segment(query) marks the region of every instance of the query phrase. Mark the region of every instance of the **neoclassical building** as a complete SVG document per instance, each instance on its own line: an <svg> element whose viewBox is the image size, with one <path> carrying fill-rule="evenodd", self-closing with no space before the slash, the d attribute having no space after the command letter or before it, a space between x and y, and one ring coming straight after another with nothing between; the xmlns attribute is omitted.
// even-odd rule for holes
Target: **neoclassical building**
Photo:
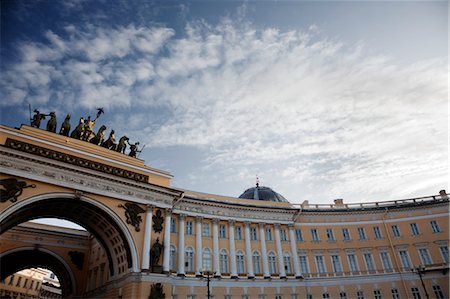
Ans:
<svg viewBox="0 0 450 299"><path fill-rule="evenodd" d="M19 129L0 126L2 196L0 206L0 231L2 238L21 224L32 219L47 217L68 219L85 227L89 234L88 248L80 247L76 254L56 248L68 244L36 239L32 245L10 240L1 247L0 258L2 278L36 264L28 258L26 263L9 263L11 259L20 260L32 252L44 260L60 279L64 297L113 298L177 298L196 299L209 297L219 299L316 299L449 298L449 198L444 190L427 197L366 203L348 204L341 199L327 205L304 202L299 205L292 204L271 188L257 185L246 190L237 198L185 190L171 186L171 174L145 165L144 161L94 144L23 125Z"/></svg>

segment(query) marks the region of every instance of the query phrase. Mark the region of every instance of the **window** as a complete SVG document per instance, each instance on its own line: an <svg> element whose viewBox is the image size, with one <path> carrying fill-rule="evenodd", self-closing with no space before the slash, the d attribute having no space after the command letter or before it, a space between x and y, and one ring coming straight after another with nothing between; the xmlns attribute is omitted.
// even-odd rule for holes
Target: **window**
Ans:
<svg viewBox="0 0 450 299"><path fill-rule="evenodd" d="M337 255L331 255L332 264L333 268L333 270L335 273L339 273L342 272L342 268L339 256Z"/></svg>
<svg viewBox="0 0 450 299"><path fill-rule="evenodd" d="M241 226L236 226L235 229L235 239L238 240L242 240L242 230Z"/></svg>
<svg viewBox="0 0 450 299"><path fill-rule="evenodd" d="M194 271L194 263L193 261L194 251L192 247L187 247L185 250L185 261L186 271L190 272Z"/></svg>
<svg viewBox="0 0 450 299"><path fill-rule="evenodd" d="M385 270L392 270L392 267L390 259L389 254L388 252L383 251L379 253L381 254L380 255L384 271Z"/></svg>
<svg viewBox="0 0 450 299"><path fill-rule="evenodd" d="M202 256L203 254L203 269L207 271L211 271L212 270L211 263L212 258L211 257L211 252L209 248L204 248L203 251Z"/></svg>
<svg viewBox="0 0 450 299"><path fill-rule="evenodd" d="M366 236L365 231L363 227L358 227L357 231L358 229L359 239L362 240L366 240Z"/></svg>
<svg viewBox="0 0 450 299"><path fill-rule="evenodd" d="M399 292L397 288L393 288L391 289L392 299L400 299L400 297Z"/></svg>
<svg viewBox="0 0 450 299"><path fill-rule="evenodd" d="M241 299L250 299L250 296L248 295L242 295Z"/></svg>
<svg viewBox="0 0 450 299"><path fill-rule="evenodd" d="M277 273L276 256L274 252L269 252L268 256L269 272L272 274Z"/></svg>
<svg viewBox="0 0 450 299"><path fill-rule="evenodd" d="M266 228L265 231L265 235L266 241L272 241L273 239L272 232L271 228Z"/></svg>
<svg viewBox="0 0 450 299"><path fill-rule="evenodd" d="M328 241L334 241L334 237L333 230L331 229L326 229L326 233Z"/></svg>
<svg viewBox="0 0 450 299"><path fill-rule="evenodd" d="M253 251L252 259L253 269L255 274L260 274L261 272L261 268L260 257L259 253L255 251L254 253Z"/></svg>
<svg viewBox="0 0 450 299"><path fill-rule="evenodd" d="M223 239L226 238L226 229L225 225L221 224L219 226L219 237Z"/></svg>
<svg viewBox="0 0 450 299"><path fill-rule="evenodd" d="M374 290L374 299L382 299L382 295L380 290Z"/></svg>
<svg viewBox="0 0 450 299"><path fill-rule="evenodd" d="M329 299L330 297L329 293L323 293L322 298L325 299Z"/></svg>
<svg viewBox="0 0 450 299"><path fill-rule="evenodd" d="M187 295L187 297L185 298L190 299L196 299L196 295Z"/></svg>
<svg viewBox="0 0 450 299"><path fill-rule="evenodd" d="M360 290L358 291L357 292L357 299L364 299L364 292Z"/></svg>
<svg viewBox="0 0 450 299"><path fill-rule="evenodd" d="M175 270L176 251L176 249L172 244L170 247L169 268L172 270Z"/></svg>
<svg viewBox="0 0 450 299"><path fill-rule="evenodd" d="M275 299L283 299L282 295L275 295Z"/></svg>
<svg viewBox="0 0 450 299"><path fill-rule="evenodd" d="M258 299L266 299L266 295L264 294L260 294L259 296L258 294Z"/></svg>
<svg viewBox="0 0 450 299"><path fill-rule="evenodd" d="M298 294L291 294L291 299L298 299L298 297L299 299Z"/></svg>
<svg viewBox="0 0 450 299"><path fill-rule="evenodd" d="M296 229L295 231L296 239L297 243L299 241L303 241L302 231L300 229Z"/></svg>
<svg viewBox="0 0 450 299"><path fill-rule="evenodd" d="M375 267L372 255L371 253L364 253L364 258L366 265L366 269L369 271L374 271L375 269Z"/></svg>
<svg viewBox="0 0 450 299"><path fill-rule="evenodd" d="M420 234L419 229L416 223L410 223L410 224L412 235L418 235Z"/></svg>
<svg viewBox="0 0 450 299"><path fill-rule="evenodd" d="M254 227L252 227L251 226L250 231L251 240L257 240L257 229Z"/></svg>
<svg viewBox="0 0 450 299"><path fill-rule="evenodd" d="M359 270L359 269L356 257L354 254L348 254L347 257L348 257L349 267L351 272L358 272Z"/></svg>
<svg viewBox="0 0 450 299"><path fill-rule="evenodd" d="M316 255L315 257L317 269L318 274L319 273L325 273L326 271L324 263L323 256L319 255Z"/></svg>
<svg viewBox="0 0 450 299"><path fill-rule="evenodd" d="M288 241L287 233L285 229L281 229L280 231L280 235L281 241Z"/></svg>
<svg viewBox="0 0 450 299"><path fill-rule="evenodd" d="M347 295L346 292L340 292L340 299L347 299Z"/></svg>
<svg viewBox="0 0 450 299"><path fill-rule="evenodd" d="M55 279L55 274L53 273L51 273L50 276L51 279ZM100 247L99 250L100 252Z"/></svg>
<svg viewBox="0 0 450 299"><path fill-rule="evenodd" d="M393 225L391 226L394 237L400 237L400 231L397 225Z"/></svg>
<svg viewBox="0 0 450 299"><path fill-rule="evenodd" d="M412 294L414 299L421 299L420 293L418 288L416 287L412 287L411 290Z"/></svg>
<svg viewBox="0 0 450 299"><path fill-rule="evenodd" d="M285 252L283 257L285 268L286 273L292 273L291 262L291 258L289 253L287 252Z"/></svg>
<svg viewBox="0 0 450 299"><path fill-rule="evenodd" d="M313 295L311 294L307 294L306 298L309 299L313 299Z"/></svg>
<svg viewBox="0 0 450 299"><path fill-rule="evenodd" d="M203 236L210 236L210 227L209 223L203 223Z"/></svg>
<svg viewBox="0 0 450 299"><path fill-rule="evenodd" d="M33 289L34 281L35 280L31 280L29 289Z"/></svg>
<svg viewBox="0 0 450 299"><path fill-rule="evenodd" d="M224 295L224 299L232 299L232 296L230 295ZM208 297L207 299L209 299Z"/></svg>
<svg viewBox="0 0 450 299"><path fill-rule="evenodd" d="M437 233L441 231L439 226L437 222L437 221L434 220L430 222L432 228L432 232L435 233Z"/></svg>
<svg viewBox="0 0 450 299"><path fill-rule="evenodd" d="M305 255L299 255L299 261L301 273L309 273L307 258L307 256Z"/></svg>
<svg viewBox="0 0 450 299"><path fill-rule="evenodd" d="M411 267L409 256L407 251L405 250L400 250L399 252L400 258L402 262L403 267L408 270L412 268Z"/></svg>
<svg viewBox="0 0 450 299"><path fill-rule="evenodd" d="M36 285L35 290L38 290L40 285L40 282L37 282Z"/></svg>
<svg viewBox="0 0 450 299"><path fill-rule="evenodd" d="M439 248L442 256L442 258L445 263L449 263L449 250L447 246L445 244L444 246L440 246Z"/></svg>
<svg viewBox="0 0 450 299"><path fill-rule="evenodd" d="M236 254L237 272L241 274L244 273L245 273L244 260L244 256L243 252L239 250Z"/></svg>
<svg viewBox="0 0 450 299"><path fill-rule="evenodd" d="M176 220L173 218L171 218L170 225L170 231L171 233L175 233L176 231Z"/></svg>
<svg viewBox="0 0 450 299"><path fill-rule="evenodd" d="M22 276L21 278L19 275L18 280L16 284L17 287L20 287L21 285Z"/></svg>
<svg viewBox="0 0 450 299"><path fill-rule="evenodd" d="M193 222L191 221L186 221L186 235L193 235Z"/></svg>
<svg viewBox="0 0 450 299"><path fill-rule="evenodd" d="M24 283L23 288L27 288L28 282L28 278L27 280L26 278Z"/></svg>
<svg viewBox="0 0 450 299"><path fill-rule="evenodd" d="M378 226L374 226L373 229L374 231L375 239L381 239L382 237L381 231L379 227Z"/></svg>
<svg viewBox="0 0 450 299"><path fill-rule="evenodd" d="M318 234L317 229L311 229L312 240L315 241L319 241L319 237Z"/></svg>
<svg viewBox="0 0 450 299"><path fill-rule="evenodd" d="M429 254L427 249L425 248L420 248L419 250L419 254L422 262L424 265L428 265L433 263L432 262Z"/></svg>
<svg viewBox="0 0 450 299"><path fill-rule="evenodd" d="M11 275L8 285L13 285L14 280L15 276L13 275Z"/></svg>
<svg viewBox="0 0 450 299"><path fill-rule="evenodd" d="M345 240L350 240L350 236L349 231L347 228L343 228L342 231L344 241Z"/></svg>
<svg viewBox="0 0 450 299"><path fill-rule="evenodd" d="M445 298L442 290L440 286L438 285L433 285L432 287L435 294L436 299L443 299Z"/></svg>
<svg viewBox="0 0 450 299"><path fill-rule="evenodd" d="M224 249L223 248L220 252L219 263L220 261L220 269L221 273L227 273L229 272L228 263L228 255L226 250Z"/></svg>

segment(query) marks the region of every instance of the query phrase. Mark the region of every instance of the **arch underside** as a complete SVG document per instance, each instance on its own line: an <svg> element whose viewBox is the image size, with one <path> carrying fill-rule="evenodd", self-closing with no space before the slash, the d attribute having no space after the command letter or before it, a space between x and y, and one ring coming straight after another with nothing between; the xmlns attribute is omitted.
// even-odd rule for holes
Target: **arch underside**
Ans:
<svg viewBox="0 0 450 299"><path fill-rule="evenodd" d="M101 209L87 202L78 199L70 198L53 198L33 202L21 208L10 215L0 224L0 234L24 222L35 219L42 218L58 218L68 220L78 224L93 234L96 239L101 243L107 255L110 274L112 276L124 273L126 269L132 268L132 256L130 246L123 232L111 216Z"/></svg>

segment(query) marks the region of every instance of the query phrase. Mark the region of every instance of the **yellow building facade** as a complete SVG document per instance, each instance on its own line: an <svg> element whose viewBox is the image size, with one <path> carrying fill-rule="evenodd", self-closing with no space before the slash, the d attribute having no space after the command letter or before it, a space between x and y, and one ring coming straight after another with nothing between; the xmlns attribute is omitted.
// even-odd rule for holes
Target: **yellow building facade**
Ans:
<svg viewBox="0 0 450 299"><path fill-rule="evenodd" d="M60 262L53 265L64 289L64 297L115 298L207 298L209 288L211 298L303 299L352 298L448 298L449 238L449 200L445 191L428 197L369 203L347 204L340 199L329 205L309 204L293 205L272 189L257 185L244 191L240 198L213 195L171 187L171 174L146 166L143 161L93 144L26 126L17 129L1 126L0 135L2 198L0 205L0 231L2 237L22 223L34 218L49 217L68 219L86 228L90 239L82 269L77 269L68 254L47 244L41 244L37 250L59 258ZM20 257L21 247L11 244L10 248L1 248L0 257L1 264L13 257ZM11 275L21 267L5 263L1 275Z"/></svg>

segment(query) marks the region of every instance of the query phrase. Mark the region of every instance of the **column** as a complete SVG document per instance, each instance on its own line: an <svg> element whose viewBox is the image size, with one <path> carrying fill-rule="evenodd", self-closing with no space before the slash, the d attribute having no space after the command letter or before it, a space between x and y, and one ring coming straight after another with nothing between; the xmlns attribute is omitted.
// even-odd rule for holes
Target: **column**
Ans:
<svg viewBox="0 0 450 299"><path fill-rule="evenodd" d="M179 240L178 245L179 249L178 254L178 269L177 276L185 276L185 244L184 240L185 234L185 215L181 214L179 214Z"/></svg>
<svg viewBox="0 0 450 299"><path fill-rule="evenodd" d="M146 215L146 219L144 233L144 243L143 248L142 259L141 270L149 270L150 268L150 258L151 240L152 220L153 206L149 205L147 205Z"/></svg>
<svg viewBox="0 0 450 299"><path fill-rule="evenodd" d="M249 222L245 222L245 241L247 261L247 270L248 274L247 275L249 279L255 278L254 277L254 273L252 259L252 252L251 245L250 228L250 224Z"/></svg>
<svg viewBox="0 0 450 299"><path fill-rule="evenodd" d="M231 278L238 278L237 272L236 255L234 229L234 225L235 221L230 219L229 224L229 235L230 255L230 262Z"/></svg>
<svg viewBox="0 0 450 299"><path fill-rule="evenodd" d="M275 237L277 252L278 258L279 270L280 278L286 278L286 274L283 256L283 253L281 243L280 233L278 224L275 224Z"/></svg>
<svg viewBox="0 0 450 299"><path fill-rule="evenodd" d="M264 223L260 223L259 226L260 233L261 247L261 253L263 264L263 274L265 279L271 278L270 277L270 273L268 265L268 261L266 245L265 236L265 230Z"/></svg>
<svg viewBox="0 0 450 299"><path fill-rule="evenodd" d="M218 226L219 220L217 219L213 219L213 266L213 270L215 274L215 277L221 277L220 269L219 252L219 235Z"/></svg>
<svg viewBox="0 0 450 299"><path fill-rule="evenodd" d="M295 275L296 278L301 278L303 277L300 269L299 259L297 251L296 240L294 228L294 226L293 224L289 224L289 229L291 248L291 254L293 258L294 267Z"/></svg>
<svg viewBox="0 0 450 299"><path fill-rule="evenodd" d="M171 209L167 209L169 210L166 210L165 218L164 235L164 241L163 262L163 273L167 274L170 273L170 244L171 228L170 230L171 224L171 213L172 213Z"/></svg>
<svg viewBox="0 0 450 299"><path fill-rule="evenodd" d="M202 269L202 217L196 217L196 276L199 277L203 275L201 273Z"/></svg>

